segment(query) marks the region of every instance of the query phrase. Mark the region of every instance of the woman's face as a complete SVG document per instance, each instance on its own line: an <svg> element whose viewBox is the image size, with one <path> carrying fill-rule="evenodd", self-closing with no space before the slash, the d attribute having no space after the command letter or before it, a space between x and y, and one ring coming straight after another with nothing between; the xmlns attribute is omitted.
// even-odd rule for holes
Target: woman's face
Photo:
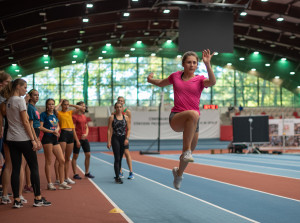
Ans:
<svg viewBox="0 0 300 223"><path fill-rule="evenodd" d="M80 111L84 113L86 109L86 107L85 103L83 103L79 105L83 107L80 109Z"/></svg>
<svg viewBox="0 0 300 223"><path fill-rule="evenodd" d="M7 78L9 79L3 81L3 82L0 83L0 89L1 89L7 85L11 82L11 78Z"/></svg>
<svg viewBox="0 0 300 223"><path fill-rule="evenodd" d="M26 95L27 89L27 83L22 84L24 85L19 85L18 87L19 91L19 95L22 96Z"/></svg>
<svg viewBox="0 0 300 223"><path fill-rule="evenodd" d="M122 113L123 109L122 105L118 103L118 104L115 105L116 114L117 113Z"/></svg>
<svg viewBox="0 0 300 223"><path fill-rule="evenodd" d="M64 101L61 106L62 106L62 111L67 111L69 107L69 102L68 101Z"/></svg>
<svg viewBox="0 0 300 223"><path fill-rule="evenodd" d="M193 73L194 73L197 68L198 64L197 59L195 56L188 56L184 62L183 64L184 70L184 72Z"/></svg>
<svg viewBox="0 0 300 223"><path fill-rule="evenodd" d="M37 103L39 99L39 95L38 91L33 91L31 95L31 99L33 103Z"/></svg>
<svg viewBox="0 0 300 223"><path fill-rule="evenodd" d="M47 111L52 112L53 112L55 105L55 104L53 100L49 100L47 103L47 107L46 105L47 109Z"/></svg>

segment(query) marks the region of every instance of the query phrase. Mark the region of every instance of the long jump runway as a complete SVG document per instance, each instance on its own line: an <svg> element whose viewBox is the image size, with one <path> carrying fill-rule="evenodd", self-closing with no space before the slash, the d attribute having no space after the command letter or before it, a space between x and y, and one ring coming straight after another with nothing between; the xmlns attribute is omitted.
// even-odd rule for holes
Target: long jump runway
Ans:
<svg viewBox="0 0 300 223"><path fill-rule="evenodd" d="M92 153L91 162L91 169L96 177L93 181L96 187L119 208L124 211L125 220L129 222L205 222L209 223L218 222L299 222L300 216L300 156L292 155L258 155L250 154L246 155L226 154L217 155L199 154L194 154L195 163L189 165L184 176L181 189L177 190L173 189L173 177L171 171L172 167L178 165L179 154L165 154L153 156L140 155L136 152L131 152L133 160L134 180L128 180L128 166L123 158L124 184L120 185L114 183L113 159L112 152ZM80 154L77 165L84 170L84 155Z"/></svg>

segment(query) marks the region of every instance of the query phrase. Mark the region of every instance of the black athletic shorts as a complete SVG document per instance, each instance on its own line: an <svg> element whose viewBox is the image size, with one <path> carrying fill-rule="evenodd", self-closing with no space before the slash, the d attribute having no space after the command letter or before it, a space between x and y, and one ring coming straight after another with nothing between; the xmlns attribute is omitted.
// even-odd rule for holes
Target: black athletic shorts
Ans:
<svg viewBox="0 0 300 223"><path fill-rule="evenodd" d="M84 152L85 153L90 152L90 145L88 140L86 139L82 140L79 140L82 148ZM74 144L73 153L78 154L79 154L80 148L79 149L76 145L76 143L74 140Z"/></svg>
<svg viewBox="0 0 300 223"><path fill-rule="evenodd" d="M46 144L50 144L55 145L59 144L57 138L58 137L52 134L51 135L45 134L44 134L41 142L43 145Z"/></svg>
<svg viewBox="0 0 300 223"><path fill-rule="evenodd" d="M171 123L171 121L175 114L180 113L178 112L171 112L169 116L169 123ZM197 122L197 123L196 131L194 132L199 132L199 121L200 117Z"/></svg>
<svg viewBox="0 0 300 223"><path fill-rule="evenodd" d="M61 130L60 137L58 141L61 142L66 142L68 144L74 143L74 138L73 131L71 131Z"/></svg>

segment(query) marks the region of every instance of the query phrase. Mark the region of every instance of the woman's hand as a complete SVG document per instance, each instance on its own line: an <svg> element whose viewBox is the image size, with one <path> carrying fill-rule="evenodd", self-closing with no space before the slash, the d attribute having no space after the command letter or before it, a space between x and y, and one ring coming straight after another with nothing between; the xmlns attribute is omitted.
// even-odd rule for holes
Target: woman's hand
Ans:
<svg viewBox="0 0 300 223"><path fill-rule="evenodd" d="M79 148L80 148L81 145L79 140L76 140L76 147Z"/></svg>
<svg viewBox="0 0 300 223"><path fill-rule="evenodd" d="M31 141L33 146L32 150L33 148L33 151L37 151L38 149L38 147L36 141L32 140L34 141Z"/></svg>
<svg viewBox="0 0 300 223"><path fill-rule="evenodd" d="M205 49L202 53L202 58L204 63L206 64L210 64L211 59L214 54L215 53L210 54L210 50L208 48L206 51Z"/></svg>
<svg viewBox="0 0 300 223"><path fill-rule="evenodd" d="M111 145L111 143L109 141L107 144L107 147L110 151Z"/></svg>
<svg viewBox="0 0 300 223"><path fill-rule="evenodd" d="M126 138L124 141L124 145L128 145L129 143L129 139Z"/></svg>
<svg viewBox="0 0 300 223"><path fill-rule="evenodd" d="M150 84L150 82L153 78L154 74L152 72L148 75L147 79L147 83L148 81Z"/></svg>

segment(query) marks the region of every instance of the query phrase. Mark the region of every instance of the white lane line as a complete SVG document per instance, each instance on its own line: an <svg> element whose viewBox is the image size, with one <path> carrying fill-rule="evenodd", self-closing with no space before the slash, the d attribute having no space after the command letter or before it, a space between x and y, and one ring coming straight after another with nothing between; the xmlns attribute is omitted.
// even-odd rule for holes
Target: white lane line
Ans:
<svg viewBox="0 0 300 223"><path fill-rule="evenodd" d="M217 156L219 157L207 157L207 160L223 159L225 161L241 161L252 162L261 163L270 164L274 164L275 161L277 163L275 164L287 166L300 167L299 162L293 162L296 164L284 163L281 161L278 162L278 160L266 161L259 161L254 158L247 159L246 157L239 158L235 157L223 157ZM204 155L194 154L193 156L198 158L205 157ZM238 162L237 164L239 164Z"/></svg>
<svg viewBox="0 0 300 223"><path fill-rule="evenodd" d="M209 205L226 212L231 214L249 221L255 223L259 223L259 222L236 213L209 202L196 197L181 191L177 190L166 185L162 184L158 182L143 176L139 174L135 173L135 176L138 176L144 179L159 185L171 190L182 194L187 196L204 203ZM104 160L99 158L92 155L91 157L94 159L98 160L112 166L114 165ZM170 169L164 168L162 169L166 169L168 170ZM139 161L134 161L137 162ZM107 155L106 153L105 155Z"/></svg>
<svg viewBox="0 0 300 223"><path fill-rule="evenodd" d="M220 165L215 165L203 163L201 163L201 160L199 163L193 162L196 164L200 164L215 167L220 167L225 169L229 169L248 172L254 173L258 173L261 174L274 176L279 177L294 179L299 180L299 178L292 177L280 175L267 173L258 171L245 170L241 169L237 169L229 167L225 167ZM165 157L153 156L150 157L154 157L162 159L176 160L178 159L174 159L161 155ZM252 166L253 166L257 168L263 168L261 167L267 168L269 167L261 166L249 165ZM277 168L277 169L286 171L290 171L294 172L294 170L290 170ZM246 164L233 164L236 165L248 165ZM202 159L200 158L194 158L194 160L197 159ZM221 162L223 161L213 161L216 162ZM176 155L171 155L171 154L169 155L174 156ZM226 162L222 162L224 163L226 163ZM296 171L299 172L300 172L300 171ZM205 161L207 161L206 159Z"/></svg>
<svg viewBox="0 0 300 223"><path fill-rule="evenodd" d="M98 185L94 183L94 181L89 178L88 179L98 190L112 205L114 207L120 209L110 198ZM123 213L119 213L127 220L128 223L134 223L124 212ZM79 166L78 164L77 166L82 173L83 175L84 173L84 172Z"/></svg>
<svg viewBox="0 0 300 223"><path fill-rule="evenodd" d="M240 188L257 192L273 196L290 200L298 202L300 202L300 200L295 199L274 194L258 190L241 186L233 184L232 184L225 182L212 179L201 176L196 175L188 173L184 173L185 175L189 175L195 177L201 178L212 181L228 185ZM166 170L170 170L170 169L163 167L155 165L142 162L134 160L132 161L147 165L153 166L159 168L165 169ZM174 160L172 159L171 159L169 160ZM248 170L247 172L249 172Z"/></svg>

